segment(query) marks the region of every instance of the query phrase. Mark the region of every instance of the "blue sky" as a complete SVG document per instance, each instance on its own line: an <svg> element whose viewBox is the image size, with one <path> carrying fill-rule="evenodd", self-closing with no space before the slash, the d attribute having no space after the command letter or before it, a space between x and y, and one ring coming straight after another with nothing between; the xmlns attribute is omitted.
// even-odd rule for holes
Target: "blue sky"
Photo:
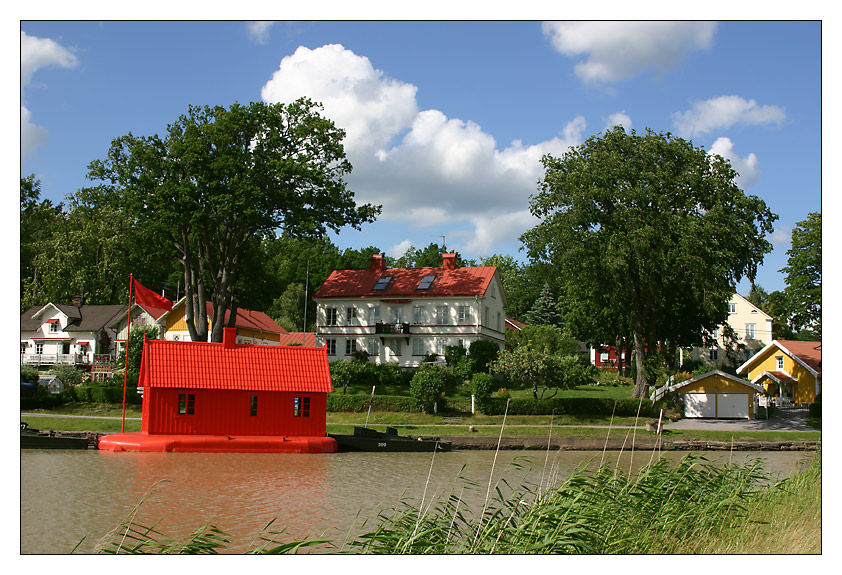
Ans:
<svg viewBox="0 0 842 575"><path fill-rule="evenodd" d="M590 22L546 23L538 21L428 22L281 22L209 21L205 22L23 21L21 27L21 176L34 173L42 185L42 196L58 202L91 182L85 179L88 162L105 157L110 141L129 132L138 135L160 134L191 105L225 105L262 100L274 102L308 96L325 104L325 114L347 130L346 151L355 169L347 181L360 201L384 204L381 218L361 231L345 230L334 241L342 248L374 245L396 257L410 245L424 247L445 237L447 247L473 259L501 252L522 258L518 236L537 222L528 214L528 201L542 175L539 160L543 153L559 154L611 126L671 132L728 158L740 175L738 182L747 193L761 197L780 218L770 239L774 245L756 279L768 292L784 288L783 268L793 226L821 208L822 26L819 22Z"/></svg>

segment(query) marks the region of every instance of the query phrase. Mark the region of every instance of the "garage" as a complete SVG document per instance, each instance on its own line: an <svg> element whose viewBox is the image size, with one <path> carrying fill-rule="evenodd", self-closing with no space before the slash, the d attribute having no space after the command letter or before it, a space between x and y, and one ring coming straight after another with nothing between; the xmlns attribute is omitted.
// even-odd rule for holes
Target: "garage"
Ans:
<svg viewBox="0 0 842 575"><path fill-rule="evenodd" d="M679 382L665 385L654 393L652 397L660 397L671 391L680 394L684 402L684 418L749 419L754 417L754 401L756 396L765 392L763 387L724 372L716 370Z"/></svg>

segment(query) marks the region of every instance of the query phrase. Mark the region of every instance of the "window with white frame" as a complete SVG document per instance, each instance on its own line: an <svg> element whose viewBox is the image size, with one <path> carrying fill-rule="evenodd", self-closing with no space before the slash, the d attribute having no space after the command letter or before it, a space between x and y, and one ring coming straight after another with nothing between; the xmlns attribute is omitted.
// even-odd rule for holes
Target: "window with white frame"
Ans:
<svg viewBox="0 0 842 575"><path fill-rule="evenodd" d="M415 306L413 309L413 323L418 325L426 323L426 314L424 306Z"/></svg>
<svg viewBox="0 0 842 575"><path fill-rule="evenodd" d="M357 343L356 339L346 339L345 346L345 351L346 355L351 355L357 351Z"/></svg>
<svg viewBox="0 0 842 575"><path fill-rule="evenodd" d="M470 306L466 305L459 305L458 308L458 320L460 324L464 324L469 323L471 319Z"/></svg>
<svg viewBox="0 0 842 575"><path fill-rule="evenodd" d="M396 325L401 323L402 315L402 311L400 307L391 307L390 310L390 315L391 323Z"/></svg>
<svg viewBox="0 0 842 575"><path fill-rule="evenodd" d="M436 343L436 354L444 357L445 351L446 346L447 348L448 342L447 338L436 338L435 345Z"/></svg>
<svg viewBox="0 0 842 575"><path fill-rule="evenodd" d="M380 342L379 338L368 338L367 343L367 351L369 355L377 356L380 352Z"/></svg>
<svg viewBox="0 0 842 575"><path fill-rule="evenodd" d="M44 344L39 342L35 344L35 354L38 355L42 355L44 352Z"/></svg>
<svg viewBox="0 0 842 575"><path fill-rule="evenodd" d="M782 355L778 355L777 357L776 355L776 369L779 370L783 370L784 368L784 359Z"/></svg>
<svg viewBox="0 0 842 575"><path fill-rule="evenodd" d="M326 325L333 326L337 325L337 308L326 308Z"/></svg>
<svg viewBox="0 0 842 575"><path fill-rule="evenodd" d="M357 318L357 308L353 306L346 307L346 324L350 325L353 320Z"/></svg>
<svg viewBox="0 0 842 575"><path fill-rule="evenodd" d="M327 339L326 338L325 343L327 350L327 354L330 355L336 355L336 339Z"/></svg>
<svg viewBox="0 0 842 575"><path fill-rule="evenodd" d="M58 322L56 321L52 321L49 325L49 330L52 334L58 332Z"/></svg>
<svg viewBox="0 0 842 575"><path fill-rule="evenodd" d="M392 355L398 356L402 355L402 344L401 340L396 338L391 341L390 347Z"/></svg>
<svg viewBox="0 0 842 575"><path fill-rule="evenodd" d="M728 306L728 310L729 314L733 314L737 313L737 304L735 303L729 303Z"/></svg>
<svg viewBox="0 0 842 575"><path fill-rule="evenodd" d="M376 306L368 308L368 325L373 325L380 322L380 310L379 306Z"/></svg>
<svg viewBox="0 0 842 575"><path fill-rule="evenodd" d="M426 355L426 349L425 340L422 338L413 338L412 343L412 355Z"/></svg>
<svg viewBox="0 0 842 575"><path fill-rule="evenodd" d="M436 309L436 324L441 325L449 325L449 315L447 306L438 306Z"/></svg>
<svg viewBox="0 0 842 575"><path fill-rule="evenodd" d="M746 324L745 329L745 338L748 339L755 339L756 335L755 330L755 324Z"/></svg>

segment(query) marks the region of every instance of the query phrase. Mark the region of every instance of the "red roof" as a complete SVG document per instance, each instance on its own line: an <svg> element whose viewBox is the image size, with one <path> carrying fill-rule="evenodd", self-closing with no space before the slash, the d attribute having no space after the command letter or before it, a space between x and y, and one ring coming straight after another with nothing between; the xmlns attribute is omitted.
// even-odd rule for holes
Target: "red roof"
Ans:
<svg viewBox="0 0 842 575"><path fill-rule="evenodd" d="M279 325L266 314L263 312L250 310L238 307L236 321L235 323L237 328L251 329L278 334L285 334L288 332ZM212 302L206 300L206 308L209 320L213 311ZM186 298L183 298L174 304L173 309L183 306ZM226 325L230 314L230 310L226 310L224 321ZM160 316L156 320L160 320Z"/></svg>
<svg viewBox="0 0 842 575"><path fill-rule="evenodd" d="M818 373L821 373L821 342L817 341L777 340L782 347L789 351Z"/></svg>
<svg viewBox="0 0 842 575"><path fill-rule="evenodd" d="M260 391L332 392L326 347L277 346L229 344L220 343L147 340L144 346L140 380L144 386L166 388L239 390Z"/></svg>
<svg viewBox="0 0 842 575"><path fill-rule="evenodd" d="M289 332L280 335L280 346L299 345L303 345L303 347L317 347L316 338L316 334L313 332L308 332L305 334L302 332Z"/></svg>
<svg viewBox="0 0 842 575"><path fill-rule="evenodd" d="M773 379L777 382L794 383L799 383L788 374L784 372L780 371L768 371L763 373Z"/></svg>
<svg viewBox="0 0 842 575"><path fill-rule="evenodd" d="M381 298L432 297L465 296L480 296L484 295L497 268L492 266L486 267L449 267L408 269L396 268L377 268L373 261L371 268L366 270L334 270L313 297L317 299L330 298ZM425 276L434 276L427 289L418 289ZM381 279L391 277L384 289L374 289Z"/></svg>

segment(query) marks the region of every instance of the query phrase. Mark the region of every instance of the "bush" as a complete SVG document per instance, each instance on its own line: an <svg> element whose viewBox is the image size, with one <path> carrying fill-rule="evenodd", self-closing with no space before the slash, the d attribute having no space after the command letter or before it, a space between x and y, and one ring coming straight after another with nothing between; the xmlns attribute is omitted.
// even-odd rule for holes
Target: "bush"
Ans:
<svg viewBox="0 0 842 575"><path fill-rule="evenodd" d="M32 383L37 383L39 380L39 372L37 368L30 366L21 366L21 382Z"/></svg>
<svg viewBox="0 0 842 575"><path fill-rule="evenodd" d="M468 356L472 359L473 365L473 370L475 373L488 372L488 364L496 359L500 352L499 344L491 340L476 340L470 344Z"/></svg>
<svg viewBox="0 0 842 575"><path fill-rule="evenodd" d="M335 393L331 393L327 395L327 412L348 412L359 413L368 411L371 395L358 394L356 395L347 395ZM416 412L418 409L418 404L413 398L405 396L391 396L375 395L371 407L372 411L404 412L407 413Z"/></svg>
<svg viewBox="0 0 842 575"><path fill-rule="evenodd" d="M656 417L660 409L658 404L653 405L648 399L644 399L641 404L640 399L628 399L618 400L598 398L560 398L556 397L547 399L509 399L508 415L566 415L609 416L629 416L633 417L638 415L638 407L640 417ZM488 398L485 409L480 408L481 413L488 415L501 415L505 413L506 407L506 398Z"/></svg>
<svg viewBox="0 0 842 575"><path fill-rule="evenodd" d="M475 373L471 380L471 392L474 397L476 409L481 413L486 413L489 407L489 402L496 382L493 376L488 373Z"/></svg>
<svg viewBox="0 0 842 575"><path fill-rule="evenodd" d="M821 394L816 396L815 401L809 405L809 416L815 418L821 418Z"/></svg>
<svg viewBox="0 0 842 575"><path fill-rule="evenodd" d="M62 381L65 386L75 386L80 385L89 374L80 370L74 366L68 365L53 366L49 371L49 373L55 375Z"/></svg>
<svg viewBox="0 0 842 575"><path fill-rule="evenodd" d="M445 369L434 365L426 365L422 364L417 370L410 383L410 394L425 413L433 413L435 404L438 403L443 407L444 392L448 382L448 375Z"/></svg>
<svg viewBox="0 0 842 575"><path fill-rule="evenodd" d="M61 396L65 402L98 403L122 404L123 400L123 389L122 385L85 385L76 387L66 388ZM142 398L137 392L137 386L127 386L125 395L126 404L139 405L142 403Z"/></svg>

